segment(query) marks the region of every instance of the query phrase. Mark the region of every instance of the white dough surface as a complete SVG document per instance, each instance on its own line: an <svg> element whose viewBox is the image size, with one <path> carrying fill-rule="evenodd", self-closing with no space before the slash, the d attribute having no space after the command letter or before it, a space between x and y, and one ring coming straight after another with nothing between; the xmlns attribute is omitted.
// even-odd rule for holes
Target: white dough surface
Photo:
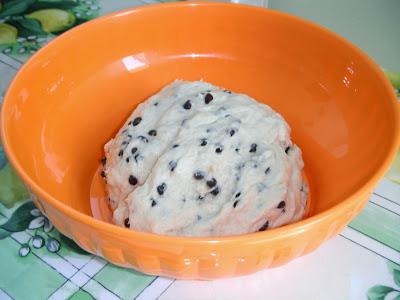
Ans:
<svg viewBox="0 0 400 300"><path fill-rule="evenodd" d="M114 138L105 145L104 173L115 223L137 231L150 232L163 235L190 236L225 236L261 231L297 221L303 217L307 200L308 189L302 178L303 160L301 150L290 140L290 128L280 114L246 95L233 93L202 81L190 82L177 80L165 87L136 108Z"/></svg>

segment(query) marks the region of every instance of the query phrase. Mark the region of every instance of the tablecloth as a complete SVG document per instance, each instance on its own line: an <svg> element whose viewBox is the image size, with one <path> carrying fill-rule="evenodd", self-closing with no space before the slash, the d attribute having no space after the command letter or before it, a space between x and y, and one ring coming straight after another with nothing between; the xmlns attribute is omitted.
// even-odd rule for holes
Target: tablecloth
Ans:
<svg viewBox="0 0 400 300"><path fill-rule="evenodd" d="M395 299L400 300L400 159L399 155L389 172L379 184L364 210L336 237L328 241L314 252L279 268L266 270L244 277L211 281L186 281L145 275L135 271L118 267L81 249L71 240L59 233L47 218L32 204L23 185L8 162L0 145L0 299L215 299ZM27 11L27 7L39 1L19 0L2 0L0 6L0 102L10 81L21 66L33 53L61 32L100 15L128 7L158 2L153 0L112 1L108 0L63 0L41 1L43 6ZM400 88L400 74L387 72L395 87ZM39 9L51 9L51 14L37 14ZM60 22L36 21L41 18ZM36 12L35 18L26 17Z"/></svg>

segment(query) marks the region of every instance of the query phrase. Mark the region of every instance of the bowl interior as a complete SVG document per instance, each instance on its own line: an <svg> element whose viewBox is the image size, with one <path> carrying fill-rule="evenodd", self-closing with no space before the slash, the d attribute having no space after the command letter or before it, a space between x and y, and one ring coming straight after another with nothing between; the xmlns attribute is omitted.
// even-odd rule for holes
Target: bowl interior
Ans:
<svg viewBox="0 0 400 300"><path fill-rule="evenodd" d="M186 4L148 7L133 10L96 20L66 33L35 55L18 75L7 94L3 113L4 137L15 160L35 183L57 199L79 211L91 215L89 191L92 178L102 156L104 143L113 136L137 104L156 92L164 85L175 79L196 80L202 79L235 92L245 93L269 105L284 116L291 126L293 139L303 151L305 170L311 185L313 202L312 214L317 214L333 206L360 189L377 170L386 158L395 138L396 116L393 110L393 97L388 85L373 65L356 49L327 31L292 17L261 9L234 5L202 4Z"/></svg>

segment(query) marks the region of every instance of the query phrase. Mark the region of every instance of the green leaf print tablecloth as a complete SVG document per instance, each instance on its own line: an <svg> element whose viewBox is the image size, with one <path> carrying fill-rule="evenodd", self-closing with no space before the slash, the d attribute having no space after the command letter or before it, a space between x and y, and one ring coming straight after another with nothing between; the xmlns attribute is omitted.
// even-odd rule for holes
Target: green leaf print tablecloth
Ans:
<svg viewBox="0 0 400 300"><path fill-rule="evenodd" d="M0 145L0 299L221 299L395 299L400 300L400 158L398 156L391 169L380 183L362 213L339 235L314 252L283 267L259 272L250 276L214 281L185 281L145 275L132 270L120 268L82 250L71 240L59 233L47 218L32 203L23 185L8 162ZM53 38L72 27L103 14L133 6L163 1L147 0L113 1L109 0L0 0L0 102L13 76L30 55ZM385 71L399 93L400 87L400 73ZM291 11L290 1L270 1L269 7L288 7ZM400 38L400 22L397 31ZM264 4L269 1L256 1Z"/></svg>

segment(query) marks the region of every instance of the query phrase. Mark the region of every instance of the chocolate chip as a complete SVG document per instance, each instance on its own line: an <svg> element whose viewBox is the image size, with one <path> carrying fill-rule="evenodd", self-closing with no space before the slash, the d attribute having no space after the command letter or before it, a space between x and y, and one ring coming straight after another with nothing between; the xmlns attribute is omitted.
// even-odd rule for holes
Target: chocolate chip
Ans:
<svg viewBox="0 0 400 300"><path fill-rule="evenodd" d="M198 200L203 200L204 198L204 196L200 195L198 196Z"/></svg>
<svg viewBox="0 0 400 300"><path fill-rule="evenodd" d="M124 224L126 228L129 228L130 226L129 218L127 218L124 220Z"/></svg>
<svg viewBox="0 0 400 300"><path fill-rule="evenodd" d="M169 164L170 171L173 172L177 166L177 162L175 161L170 161Z"/></svg>
<svg viewBox="0 0 400 300"><path fill-rule="evenodd" d="M269 221L266 221L266 223L260 227L258 231L264 231L268 228L269 224Z"/></svg>
<svg viewBox="0 0 400 300"><path fill-rule="evenodd" d="M159 195L163 195L167 187L166 183L163 183L157 186L157 191Z"/></svg>
<svg viewBox="0 0 400 300"><path fill-rule="evenodd" d="M127 141L123 141L121 145L125 145L129 143Z"/></svg>
<svg viewBox="0 0 400 300"><path fill-rule="evenodd" d="M191 104L190 100L188 100L183 104L183 108L187 110L190 110L192 105Z"/></svg>
<svg viewBox="0 0 400 300"><path fill-rule="evenodd" d="M151 205L151 207L153 207L157 205L157 203L152 197L151 202L152 200Z"/></svg>
<svg viewBox="0 0 400 300"><path fill-rule="evenodd" d="M231 129L229 133L231 137L235 134L235 130Z"/></svg>
<svg viewBox="0 0 400 300"><path fill-rule="evenodd" d="M217 187L213 189L210 193L215 196L217 196L219 193L220 192L219 187Z"/></svg>
<svg viewBox="0 0 400 300"><path fill-rule="evenodd" d="M129 120L128 125L131 125L132 123L132 121L130 121Z"/></svg>
<svg viewBox="0 0 400 300"><path fill-rule="evenodd" d="M131 175L130 175L128 180L131 185L136 185L138 182L137 178L135 176Z"/></svg>
<svg viewBox="0 0 400 300"><path fill-rule="evenodd" d="M213 99L213 98L212 94L208 93L205 95L205 104L209 104Z"/></svg>
<svg viewBox="0 0 400 300"><path fill-rule="evenodd" d="M223 146L218 146L215 150L216 153L220 154L223 150Z"/></svg>
<svg viewBox="0 0 400 300"><path fill-rule="evenodd" d="M160 103L156 102L152 105L157 106L158 106L158 104Z"/></svg>
<svg viewBox="0 0 400 300"><path fill-rule="evenodd" d="M257 150L257 144L253 143L254 144L251 144L249 152L252 153L256 152Z"/></svg>
<svg viewBox="0 0 400 300"><path fill-rule="evenodd" d="M215 185L216 187L217 181L215 178L211 178L213 179L207 181L206 183L209 188L213 188Z"/></svg>
<svg viewBox="0 0 400 300"><path fill-rule="evenodd" d="M126 136L131 139L133 137L131 136L133 135L129 134Z"/></svg>
<svg viewBox="0 0 400 300"><path fill-rule="evenodd" d="M200 180L204 178L204 172L200 171L196 171L193 175L193 176L196 180Z"/></svg>
<svg viewBox="0 0 400 300"><path fill-rule="evenodd" d="M202 139L201 140L200 146L206 146L207 144L207 139L204 138Z"/></svg>
<svg viewBox="0 0 400 300"><path fill-rule="evenodd" d="M144 136L140 136L142 135L138 136L137 139L139 139L144 142L147 143L148 143L148 139Z"/></svg>
<svg viewBox="0 0 400 300"><path fill-rule="evenodd" d="M240 149L239 148L235 148L235 150L238 154Z"/></svg>
<svg viewBox="0 0 400 300"><path fill-rule="evenodd" d="M239 202L239 200L236 200L233 204L233 208L235 208Z"/></svg>
<svg viewBox="0 0 400 300"><path fill-rule="evenodd" d="M179 144L175 144L171 147L174 148L180 147L179 146Z"/></svg>
<svg viewBox="0 0 400 300"><path fill-rule="evenodd" d="M270 167L268 167L265 171L264 173L267 174L270 172Z"/></svg>
<svg viewBox="0 0 400 300"><path fill-rule="evenodd" d="M238 192L235 196L235 198L236 198L240 197L241 193L242 192Z"/></svg>
<svg viewBox="0 0 400 300"><path fill-rule="evenodd" d="M157 135L157 131L153 129L151 130L147 133L151 136L156 136Z"/></svg>
<svg viewBox="0 0 400 300"><path fill-rule="evenodd" d="M104 165L106 164L107 160L108 159L104 158L101 160L101 164Z"/></svg>
<svg viewBox="0 0 400 300"><path fill-rule="evenodd" d="M129 164L130 159L128 156L126 159L127 164L128 162Z"/></svg>
<svg viewBox="0 0 400 300"><path fill-rule="evenodd" d="M101 171L101 175L100 173L101 177L106 178L106 174L105 171Z"/></svg>
<svg viewBox="0 0 400 300"><path fill-rule="evenodd" d="M137 152L138 148L137 147L133 147L131 150L132 155L133 154Z"/></svg>
<svg viewBox="0 0 400 300"><path fill-rule="evenodd" d="M142 118L141 117L137 117L132 121L131 125L132 123L132 126L137 126L142 120Z"/></svg>
<svg viewBox="0 0 400 300"><path fill-rule="evenodd" d="M199 222L202 218L200 215L197 215L197 219Z"/></svg>
<svg viewBox="0 0 400 300"><path fill-rule="evenodd" d="M278 205L277 208L281 209L285 208L286 204L285 201L281 201Z"/></svg>
<svg viewBox="0 0 400 300"><path fill-rule="evenodd" d="M123 150L120 150L118 154L119 157L123 156Z"/></svg>
<svg viewBox="0 0 400 300"><path fill-rule="evenodd" d="M285 152L287 155L290 149L291 149L289 145L288 147L285 148Z"/></svg>
<svg viewBox="0 0 400 300"><path fill-rule="evenodd" d="M134 159L136 163L138 162L139 154L135 154Z"/></svg>

